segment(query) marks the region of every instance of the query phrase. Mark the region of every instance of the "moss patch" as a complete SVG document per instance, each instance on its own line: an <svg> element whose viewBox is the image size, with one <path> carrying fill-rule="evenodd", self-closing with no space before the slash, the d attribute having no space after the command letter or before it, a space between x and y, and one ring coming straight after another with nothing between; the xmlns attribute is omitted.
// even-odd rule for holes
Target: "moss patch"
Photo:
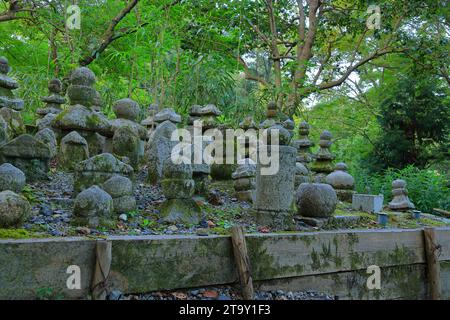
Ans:
<svg viewBox="0 0 450 320"><path fill-rule="evenodd" d="M23 239L36 238L40 238L44 236L31 232L30 232L24 229L1 229L0 227L0 239Z"/></svg>

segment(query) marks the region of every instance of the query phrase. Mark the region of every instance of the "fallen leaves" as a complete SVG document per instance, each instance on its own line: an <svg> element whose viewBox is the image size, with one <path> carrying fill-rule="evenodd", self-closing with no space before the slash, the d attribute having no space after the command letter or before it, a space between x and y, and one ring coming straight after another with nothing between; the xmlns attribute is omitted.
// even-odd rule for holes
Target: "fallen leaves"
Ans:
<svg viewBox="0 0 450 320"><path fill-rule="evenodd" d="M173 297L174 297L179 300L185 300L187 299L187 295L185 293L181 292L175 292L171 293Z"/></svg>
<svg viewBox="0 0 450 320"><path fill-rule="evenodd" d="M203 297L208 298L217 299L219 294L217 291L213 290L206 290L203 294L202 293Z"/></svg>

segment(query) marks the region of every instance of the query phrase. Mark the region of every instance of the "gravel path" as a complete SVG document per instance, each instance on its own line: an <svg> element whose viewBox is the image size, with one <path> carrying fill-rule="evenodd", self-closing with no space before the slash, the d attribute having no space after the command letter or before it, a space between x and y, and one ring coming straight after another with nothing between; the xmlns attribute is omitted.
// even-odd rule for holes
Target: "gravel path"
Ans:
<svg viewBox="0 0 450 320"><path fill-rule="evenodd" d="M119 291L113 291L109 296L109 300L223 300L242 300L239 290L235 287L231 286L222 286L218 287L198 288L193 289L172 291L155 292L138 295L124 295ZM278 290L272 291L255 291L255 300L335 300L339 297L333 297L324 293L321 293L313 291L295 291L297 292Z"/></svg>

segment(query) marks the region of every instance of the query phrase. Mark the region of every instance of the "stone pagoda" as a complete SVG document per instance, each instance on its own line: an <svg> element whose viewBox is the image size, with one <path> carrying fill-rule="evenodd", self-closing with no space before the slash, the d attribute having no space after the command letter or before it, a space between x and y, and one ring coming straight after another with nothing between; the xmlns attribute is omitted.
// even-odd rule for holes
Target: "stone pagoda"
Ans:
<svg viewBox="0 0 450 320"><path fill-rule="evenodd" d="M186 128L191 131L193 142L196 139L194 135L197 133L194 128L196 121L201 121L202 129L199 133L204 134L206 130L211 129L218 128L218 124L217 117L223 113L213 104L209 104L204 106L195 105L190 108L188 120L189 126ZM211 166L206 163L195 163L194 158L195 152L194 148L196 147L192 143L192 164L193 178L195 182L195 195L203 196L207 196L209 192L210 177L211 171ZM209 143L203 140L202 151L203 152L208 144ZM230 177L231 175L232 169L230 172Z"/></svg>
<svg viewBox="0 0 450 320"><path fill-rule="evenodd" d="M0 115L7 124L7 133L9 138L12 139L26 133L26 131L20 111L24 108L24 101L15 97L13 90L18 89L18 83L8 75L10 68L8 61L5 57L0 57Z"/></svg>
<svg viewBox="0 0 450 320"><path fill-rule="evenodd" d="M315 159L310 166L310 170L314 172L316 175L315 181L319 182L325 182L325 176L334 171L333 163L334 155L331 153L330 148L332 144L332 135L329 131L325 130L320 136L319 146L320 146L319 150L315 155Z"/></svg>
<svg viewBox="0 0 450 320"><path fill-rule="evenodd" d="M107 151L111 151L116 155L129 157L132 162L134 167L136 167L140 159L144 156L145 143L147 139L147 131L145 127L136 122L140 113L140 108L137 102L129 98L125 98L115 102L113 106L113 110L117 118L110 121L113 137L108 137L107 144ZM131 141L138 140L130 146L126 146L126 140ZM134 154L133 161L129 156L129 154ZM133 137L126 132L129 131L136 137ZM128 152L124 150L128 148Z"/></svg>
<svg viewBox="0 0 450 320"><path fill-rule="evenodd" d="M391 210L399 211L403 211L416 208L412 202L411 202L408 196L408 192L406 188L406 184L407 185L405 180L398 179L392 182L392 192L393 198L391 202L390 201L388 205Z"/></svg>
<svg viewBox="0 0 450 320"><path fill-rule="evenodd" d="M62 89L62 84L60 80L55 78L48 82L48 87L49 95L46 97L42 97L40 100L47 104L44 108L39 108L36 112L40 117L44 117L50 113L55 114L59 114L62 110L62 105L66 103L66 99L61 95Z"/></svg>
<svg viewBox="0 0 450 320"><path fill-rule="evenodd" d="M308 167L313 158L309 149L314 145L309 138L310 127L308 123L304 121L302 121L299 126L299 139L292 142L292 146L297 149L297 162L301 162L304 166Z"/></svg>
<svg viewBox="0 0 450 320"><path fill-rule="evenodd" d="M260 128L262 129L266 129L278 123L277 118L278 109L276 103L272 101L268 104L266 114L266 119L260 124Z"/></svg>
<svg viewBox="0 0 450 320"><path fill-rule="evenodd" d="M0 57L0 108L6 107L14 110L19 111L23 110L24 106L24 101L21 99L15 98L13 91L18 88L18 84L15 80L8 76L10 69L8 61L5 57Z"/></svg>
<svg viewBox="0 0 450 320"><path fill-rule="evenodd" d="M67 90L70 105L69 109L59 113L52 123L52 127L57 131L59 137L63 137L75 130L86 139L89 145L89 150L90 156L102 153L105 150L106 136L113 136L111 125L105 117L100 115L92 109L93 103L97 93L94 87L96 79L94 73L89 69L84 66L73 71L70 77L70 84Z"/></svg>
<svg viewBox="0 0 450 320"><path fill-rule="evenodd" d="M195 121L201 120L202 122L203 132L207 130L207 129L216 128L218 125L217 117L223 113L213 104L209 104L204 106L196 105L192 106L189 112L188 123L190 126L194 124L194 120Z"/></svg>

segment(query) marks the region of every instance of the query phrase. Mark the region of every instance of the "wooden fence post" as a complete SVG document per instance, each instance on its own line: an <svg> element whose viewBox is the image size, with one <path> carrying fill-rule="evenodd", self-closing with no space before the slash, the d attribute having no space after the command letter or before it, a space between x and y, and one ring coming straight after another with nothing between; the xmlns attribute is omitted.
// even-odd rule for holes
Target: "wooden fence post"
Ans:
<svg viewBox="0 0 450 320"><path fill-rule="evenodd" d="M108 283L108 279L110 271L112 256L112 241L99 240L96 244L96 263L91 286L92 296L93 300L106 300L109 290Z"/></svg>
<svg viewBox="0 0 450 320"><path fill-rule="evenodd" d="M440 276L440 271L439 258L438 253L440 248L436 241L435 233L433 228L424 228L424 239L427 268L428 282L429 286L430 298L433 300L439 300L441 295Z"/></svg>
<svg viewBox="0 0 450 320"><path fill-rule="evenodd" d="M243 227L241 226L234 226L231 230L231 236L233 248L234 256L237 268L242 291L243 298L247 300L254 300L254 292L252 279L251 274L250 265L244 232Z"/></svg>

